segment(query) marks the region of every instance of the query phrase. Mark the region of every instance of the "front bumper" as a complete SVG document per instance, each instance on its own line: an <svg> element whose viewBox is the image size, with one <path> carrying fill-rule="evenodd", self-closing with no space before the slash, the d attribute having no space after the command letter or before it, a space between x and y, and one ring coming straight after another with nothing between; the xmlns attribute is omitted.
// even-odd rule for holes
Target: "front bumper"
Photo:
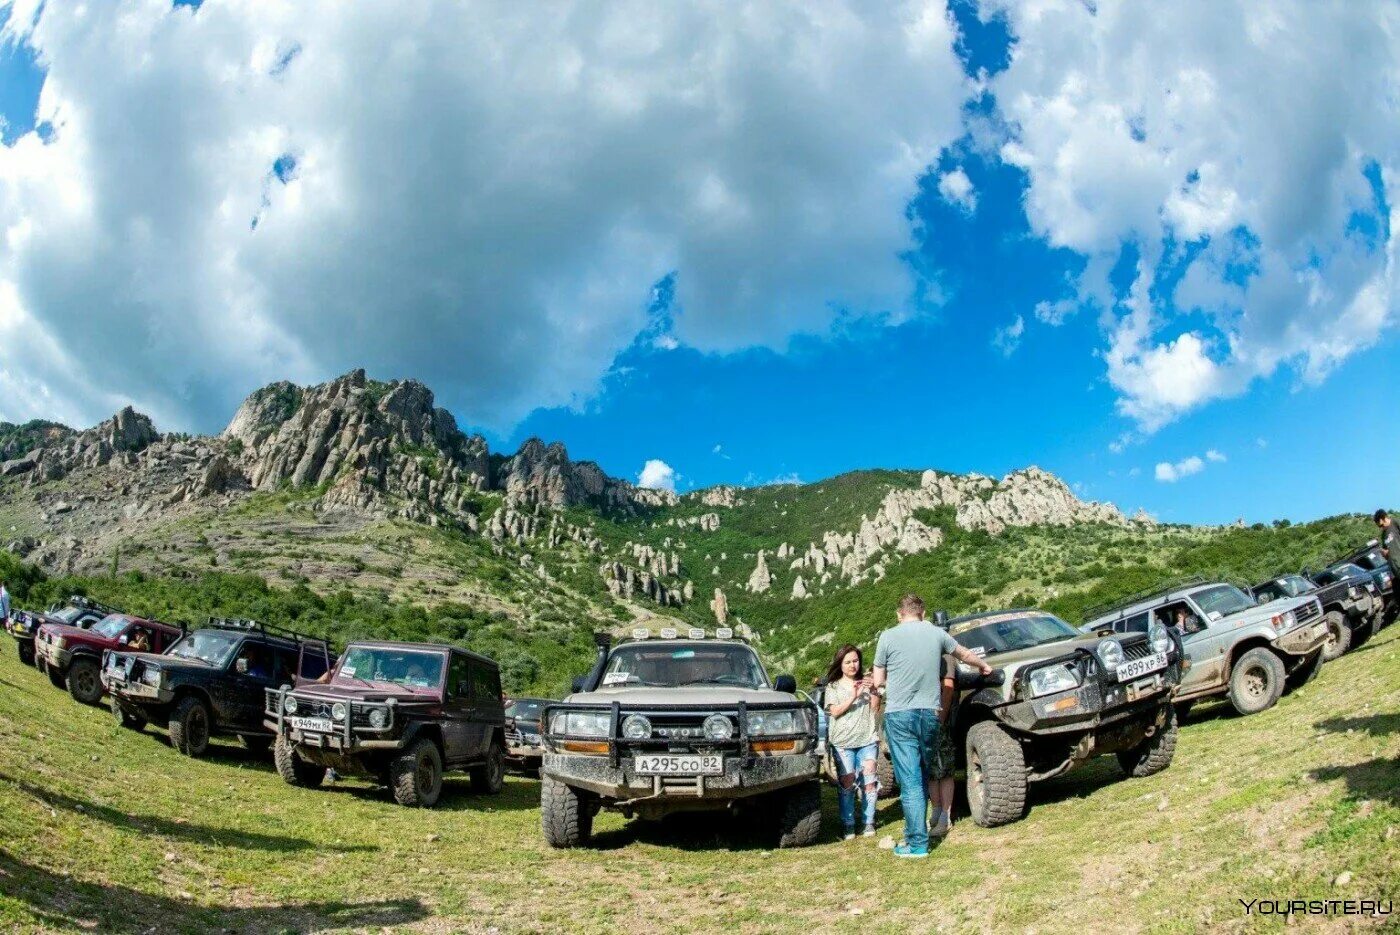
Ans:
<svg viewBox="0 0 1400 935"><path fill-rule="evenodd" d="M72 660L72 650L58 649L52 643L36 640L35 645L36 658L42 660L45 667L61 673L66 672Z"/></svg>
<svg viewBox="0 0 1400 935"><path fill-rule="evenodd" d="M709 800L725 802L766 793L818 778L821 762L818 753L807 753L770 756L725 756L723 774L707 776L665 777L636 775L631 756L622 756L613 766L608 756L559 753L545 753L542 769L545 774L570 786L585 789L605 798L636 803L645 800L655 802Z"/></svg>
<svg viewBox="0 0 1400 935"><path fill-rule="evenodd" d="M1169 704L1180 681L1180 666L1172 661L1164 668L1135 679L1120 682L1099 678L1088 679L1077 688L1001 706L996 709L998 719L1008 727L1027 734L1070 734L1090 732L1133 719Z"/></svg>
<svg viewBox="0 0 1400 935"><path fill-rule="evenodd" d="M1278 636L1273 644L1278 650L1287 654L1302 657L1309 657L1322 650L1329 636L1325 619L1318 619L1297 627Z"/></svg>

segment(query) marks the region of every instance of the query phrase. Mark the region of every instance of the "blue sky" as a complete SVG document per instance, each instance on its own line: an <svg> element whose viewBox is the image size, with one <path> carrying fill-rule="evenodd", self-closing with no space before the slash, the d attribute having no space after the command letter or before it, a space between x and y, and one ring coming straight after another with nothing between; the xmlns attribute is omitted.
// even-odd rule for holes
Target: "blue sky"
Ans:
<svg viewBox="0 0 1400 935"><path fill-rule="evenodd" d="M1286 7L1284 31L1306 29L1316 46L1310 62L1264 40L1222 54L1210 36L1248 27L1249 5L1209 4L1156 21L1128 7L1067 4L1038 19L961 1L919 29L874 15L863 47L772 6L772 33L821 44L826 59L777 60L744 32L668 10L651 23L658 58L615 50L607 23L540 23L518 57L539 75L576 58L599 82L528 88L513 71L459 75L454 35L516 36L515 22L446 23L449 7L409 24L369 9L339 32L321 32L314 7L271 22L215 2L127 18L123 43L91 44L105 25L49 2L37 29L11 22L0 58L0 105L7 159L0 160L0 226L29 232L0 263L0 417L95 421L130 400L169 428L217 432L243 394L271 379L321 380L362 364L375 376L423 378L462 422L505 452L536 434L631 480L653 459L671 467L677 488L820 478L866 466L1000 474L1034 463L1063 476L1083 496L1180 522L1299 520L1399 503L1400 468L1381 407L1395 399L1396 305L1389 256L1394 102L1338 107L1329 63L1339 47L1382 87L1395 57L1357 37L1347 17L1312 23L1307 5ZM354 29L411 33L420 58L400 73L385 64L358 93L334 83ZM729 48L733 74L685 71L712 48ZM43 62L61 89L48 113L36 114ZM721 101L712 115L671 90L697 85ZM1247 76L1296 68L1291 94Z"/></svg>

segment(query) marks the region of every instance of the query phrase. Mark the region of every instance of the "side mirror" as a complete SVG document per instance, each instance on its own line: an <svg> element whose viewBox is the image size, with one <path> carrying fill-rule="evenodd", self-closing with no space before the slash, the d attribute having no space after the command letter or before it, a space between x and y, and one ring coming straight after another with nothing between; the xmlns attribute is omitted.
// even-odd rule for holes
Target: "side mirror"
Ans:
<svg viewBox="0 0 1400 935"><path fill-rule="evenodd" d="M249 666L247 658L241 658L235 661L235 670L240 674L247 674Z"/></svg>
<svg viewBox="0 0 1400 935"><path fill-rule="evenodd" d="M946 610L937 610L934 616L934 623L940 628L945 630L948 629L950 619Z"/></svg>
<svg viewBox="0 0 1400 935"><path fill-rule="evenodd" d="M129 644L130 640L127 635L124 634L119 637L119 643L124 646Z"/></svg>
<svg viewBox="0 0 1400 935"><path fill-rule="evenodd" d="M585 676L575 676L571 682L571 693L581 693L584 689Z"/></svg>
<svg viewBox="0 0 1400 935"><path fill-rule="evenodd" d="M797 688L796 681L794 676L785 674L786 675L780 675L775 679L774 686L776 692L791 694L796 694Z"/></svg>

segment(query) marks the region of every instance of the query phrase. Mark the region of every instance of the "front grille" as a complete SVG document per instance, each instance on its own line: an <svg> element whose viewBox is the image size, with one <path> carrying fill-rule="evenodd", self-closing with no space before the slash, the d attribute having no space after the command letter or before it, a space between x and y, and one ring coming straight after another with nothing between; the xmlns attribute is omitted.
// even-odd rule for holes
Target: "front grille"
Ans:
<svg viewBox="0 0 1400 935"><path fill-rule="evenodd" d="M523 737L520 731L512 725L505 729L504 735L507 746L519 746L523 745Z"/></svg>
<svg viewBox="0 0 1400 935"><path fill-rule="evenodd" d="M1321 605L1316 601L1310 601L1295 609L1294 613L1298 622L1301 623L1311 620L1321 614Z"/></svg>
<svg viewBox="0 0 1400 935"><path fill-rule="evenodd" d="M1154 653L1149 643L1145 639L1130 643L1123 643L1123 648L1126 660L1131 661L1146 658Z"/></svg>

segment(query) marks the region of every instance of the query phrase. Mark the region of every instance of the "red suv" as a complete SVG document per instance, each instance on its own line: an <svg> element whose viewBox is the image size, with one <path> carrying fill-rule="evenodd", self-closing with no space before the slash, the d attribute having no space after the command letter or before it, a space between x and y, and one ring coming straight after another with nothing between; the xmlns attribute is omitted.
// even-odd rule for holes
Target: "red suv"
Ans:
<svg viewBox="0 0 1400 935"><path fill-rule="evenodd" d="M104 693L100 677L102 655L107 650L131 649L161 654L183 634L181 627L120 613L108 615L89 629L50 623L40 627L35 638L36 663L57 688L66 688L75 699L86 704L98 704Z"/></svg>

